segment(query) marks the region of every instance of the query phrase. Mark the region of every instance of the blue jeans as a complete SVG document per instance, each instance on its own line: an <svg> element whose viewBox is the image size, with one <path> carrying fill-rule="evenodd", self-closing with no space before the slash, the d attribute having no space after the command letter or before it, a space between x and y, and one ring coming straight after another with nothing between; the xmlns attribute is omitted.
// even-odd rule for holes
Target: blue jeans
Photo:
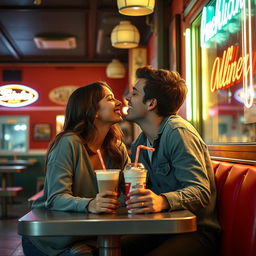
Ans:
<svg viewBox="0 0 256 256"><path fill-rule="evenodd" d="M22 243L23 251L25 256L48 256L37 248L37 247L32 244L28 237L24 236L22 238ZM72 246L61 253L57 255L60 256L93 256L93 254L92 250L90 251L82 252L78 252L74 250L74 246Z"/></svg>

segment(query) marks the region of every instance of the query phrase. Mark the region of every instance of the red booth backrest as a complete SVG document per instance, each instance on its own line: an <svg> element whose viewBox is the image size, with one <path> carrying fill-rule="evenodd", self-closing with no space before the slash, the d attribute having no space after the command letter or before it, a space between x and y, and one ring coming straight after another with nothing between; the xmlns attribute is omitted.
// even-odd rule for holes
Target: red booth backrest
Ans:
<svg viewBox="0 0 256 256"><path fill-rule="evenodd" d="M215 174L215 177L218 195L217 196L217 203L219 220L222 228L221 255L224 256L256 256L256 166L229 163L225 162L212 161Z"/></svg>

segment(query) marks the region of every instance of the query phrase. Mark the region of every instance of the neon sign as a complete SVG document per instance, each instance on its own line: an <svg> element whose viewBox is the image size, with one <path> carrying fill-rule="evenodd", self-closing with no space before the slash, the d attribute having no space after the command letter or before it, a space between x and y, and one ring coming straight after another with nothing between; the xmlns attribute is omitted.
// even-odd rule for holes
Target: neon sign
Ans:
<svg viewBox="0 0 256 256"><path fill-rule="evenodd" d="M15 84L12 84L8 85L0 86L0 105L7 107L21 107L29 105L35 102L38 98L38 92L33 89L29 87L22 85Z"/></svg>
<svg viewBox="0 0 256 256"><path fill-rule="evenodd" d="M243 88L238 89L235 93L234 96L234 97L238 102L243 103L244 103L246 97L244 92ZM256 92L255 94L256 90L256 84L254 87L254 99L256 96Z"/></svg>
<svg viewBox="0 0 256 256"><path fill-rule="evenodd" d="M228 49L224 51L222 57L217 57L213 64L210 82L210 88L212 92L222 89L225 89L243 80L243 94L244 104L248 107L250 107L252 103L254 95L254 91L252 87L246 82L248 76L252 76L253 73L256 73L256 52L251 53L253 56L247 53L244 56L238 57L238 53L239 47L231 45ZM248 98L250 102L248 105Z"/></svg>
<svg viewBox="0 0 256 256"><path fill-rule="evenodd" d="M207 6L203 8L201 23L201 45L202 47L219 32L222 32L223 28L243 9L245 0L217 0L216 2L216 6Z"/></svg>

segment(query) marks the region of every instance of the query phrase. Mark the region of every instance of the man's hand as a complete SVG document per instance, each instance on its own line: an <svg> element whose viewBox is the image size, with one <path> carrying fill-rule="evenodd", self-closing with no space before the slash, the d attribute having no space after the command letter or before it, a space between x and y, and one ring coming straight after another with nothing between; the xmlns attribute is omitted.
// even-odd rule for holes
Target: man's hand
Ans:
<svg viewBox="0 0 256 256"><path fill-rule="evenodd" d="M136 189L129 193L130 199L126 201L127 208L130 212L135 214L138 213L143 213L160 212L170 207L167 199L163 196L155 194L155 193L148 189Z"/></svg>
<svg viewBox="0 0 256 256"><path fill-rule="evenodd" d="M90 213L111 213L115 212L118 207L119 207L119 203L117 199L118 193L111 191L105 191L101 193L99 193L97 194L95 199L91 200L87 208Z"/></svg>

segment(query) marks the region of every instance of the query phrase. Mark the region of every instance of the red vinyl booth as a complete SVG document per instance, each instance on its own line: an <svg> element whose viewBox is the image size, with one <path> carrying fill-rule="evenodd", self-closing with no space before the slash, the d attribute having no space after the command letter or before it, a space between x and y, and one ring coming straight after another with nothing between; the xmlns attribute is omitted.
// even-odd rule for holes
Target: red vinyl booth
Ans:
<svg viewBox="0 0 256 256"><path fill-rule="evenodd" d="M212 161L215 174L215 177L218 195L217 196L217 203L219 220L222 228L221 247L221 256L256 256L256 166L228 163L229 162Z"/></svg>

